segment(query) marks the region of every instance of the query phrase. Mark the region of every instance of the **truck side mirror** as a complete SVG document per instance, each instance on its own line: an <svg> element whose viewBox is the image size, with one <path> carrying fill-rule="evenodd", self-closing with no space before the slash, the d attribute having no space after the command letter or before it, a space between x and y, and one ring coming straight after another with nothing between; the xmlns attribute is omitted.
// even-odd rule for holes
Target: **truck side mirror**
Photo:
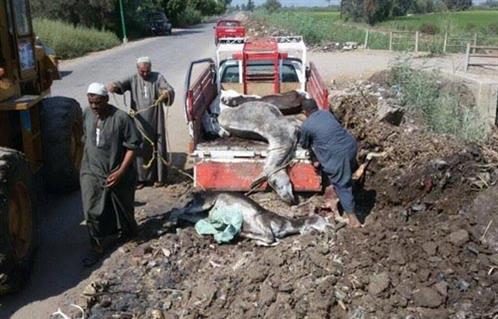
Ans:
<svg viewBox="0 0 498 319"><path fill-rule="evenodd" d="M308 68L307 66L305 72L306 80L308 80L310 78L311 74L311 69L308 65Z"/></svg>

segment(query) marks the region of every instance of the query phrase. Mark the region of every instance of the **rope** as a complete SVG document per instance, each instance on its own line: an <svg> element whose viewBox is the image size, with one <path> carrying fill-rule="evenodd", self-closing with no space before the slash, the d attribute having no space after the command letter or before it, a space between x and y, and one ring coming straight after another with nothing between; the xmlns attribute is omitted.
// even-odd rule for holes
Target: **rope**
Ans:
<svg viewBox="0 0 498 319"><path fill-rule="evenodd" d="M162 106L162 103L170 104L170 96L168 93L166 101L161 101L158 99L151 105L144 108L136 111L127 106L125 97L123 94L123 101L125 108L128 108L128 113L131 118L135 121L136 127L146 142L149 143L152 149L152 155L150 159L146 164L141 166L145 169L149 170L157 159L158 159L166 166L187 177L193 181L195 177L173 166L172 161L171 154L168 152L166 152L168 159L165 159L157 150L156 146L154 142L146 133L142 128L141 124L136 116L147 111L153 108ZM166 149L169 149L170 146L167 125L165 125L165 137ZM118 106L120 105L117 101L116 97L114 93L112 93L112 97L114 101ZM169 108L166 108L166 120L169 116Z"/></svg>
<svg viewBox="0 0 498 319"><path fill-rule="evenodd" d="M284 164L278 167L274 170L269 173L264 175L260 178L255 181L251 186L251 189L243 195L247 196L251 195L260 185L270 177L279 171L285 168L286 168L292 164L292 161L289 161Z"/></svg>

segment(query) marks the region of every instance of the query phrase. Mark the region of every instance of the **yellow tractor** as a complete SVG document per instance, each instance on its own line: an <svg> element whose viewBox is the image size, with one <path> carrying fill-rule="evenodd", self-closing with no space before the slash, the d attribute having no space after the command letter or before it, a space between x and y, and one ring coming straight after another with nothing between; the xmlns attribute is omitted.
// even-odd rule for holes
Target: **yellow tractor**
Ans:
<svg viewBox="0 0 498 319"><path fill-rule="evenodd" d="M55 192L71 191L78 187L78 174L82 151L81 137L82 133L82 112L77 100L65 97L49 97L52 81L59 78L56 60L36 38L33 29L28 0L0 0L0 294L19 289L28 277L37 241L37 228L38 222L36 188L41 185Z"/></svg>

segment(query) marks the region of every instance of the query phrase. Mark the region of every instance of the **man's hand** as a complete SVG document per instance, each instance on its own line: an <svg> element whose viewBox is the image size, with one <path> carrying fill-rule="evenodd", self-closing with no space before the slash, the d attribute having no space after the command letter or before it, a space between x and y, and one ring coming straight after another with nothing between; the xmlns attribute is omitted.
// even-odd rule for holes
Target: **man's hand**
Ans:
<svg viewBox="0 0 498 319"><path fill-rule="evenodd" d="M0 79L2 79L5 75L5 69L2 67L0 67Z"/></svg>
<svg viewBox="0 0 498 319"><path fill-rule="evenodd" d="M123 171L120 167L119 169L112 173L108 176L106 182L107 182L106 187L110 187L109 188L113 187L118 184L121 178L124 173L124 169Z"/></svg>
<svg viewBox="0 0 498 319"><path fill-rule="evenodd" d="M170 92L167 90L165 90L165 92L164 90L158 98L157 101L158 103L169 102L170 98Z"/></svg>
<svg viewBox="0 0 498 319"><path fill-rule="evenodd" d="M118 87L116 84L111 82L112 83L107 84L107 89L109 93L113 93L117 91Z"/></svg>

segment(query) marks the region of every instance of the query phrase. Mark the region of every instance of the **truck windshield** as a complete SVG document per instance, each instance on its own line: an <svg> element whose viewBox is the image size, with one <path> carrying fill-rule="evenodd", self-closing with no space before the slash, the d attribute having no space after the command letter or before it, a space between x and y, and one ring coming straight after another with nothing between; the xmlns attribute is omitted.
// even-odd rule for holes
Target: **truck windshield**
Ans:
<svg viewBox="0 0 498 319"><path fill-rule="evenodd" d="M160 21L167 20L166 16L163 14L159 13L155 13L153 14L149 14L148 16L148 20L151 21Z"/></svg>
<svg viewBox="0 0 498 319"><path fill-rule="evenodd" d="M221 77L221 83L239 83L239 68L238 64L226 66ZM299 78L295 69L293 65L289 64L283 64L281 71L281 82L299 82ZM273 64L269 63L265 63L263 64L259 63L257 64L250 64L248 71L251 74L256 74L260 75L265 74L273 74Z"/></svg>

